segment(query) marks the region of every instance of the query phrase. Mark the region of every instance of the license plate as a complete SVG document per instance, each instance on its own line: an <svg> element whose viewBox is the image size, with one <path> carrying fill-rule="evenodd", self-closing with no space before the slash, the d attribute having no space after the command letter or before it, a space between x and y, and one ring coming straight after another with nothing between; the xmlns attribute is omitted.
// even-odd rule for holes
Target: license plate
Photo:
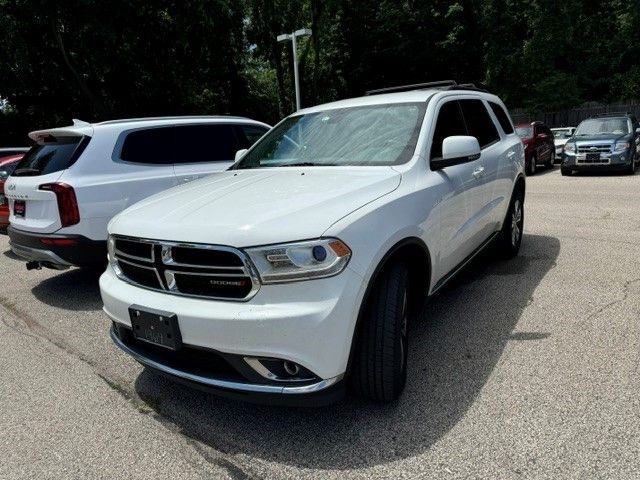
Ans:
<svg viewBox="0 0 640 480"><path fill-rule="evenodd" d="M25 217L26 210L26 206L25 201L21 200L15 200L14 203L14 216L19 217Z"/></svg>
<svg viewBox="0 0 640 480"><path fill-rule="evenodd" d="M592 162L596 162L600 161L600 154L598 153L587 153L586 156L586 160Z"/></svg>
<svg viewBox="0 0 640 480"><path fill-rule="evenodd" d="M174 313L160 311L132 305L129 310L133 334L135 339L172 350L178 350L182 345L182 340L177 317Z"/></svg>

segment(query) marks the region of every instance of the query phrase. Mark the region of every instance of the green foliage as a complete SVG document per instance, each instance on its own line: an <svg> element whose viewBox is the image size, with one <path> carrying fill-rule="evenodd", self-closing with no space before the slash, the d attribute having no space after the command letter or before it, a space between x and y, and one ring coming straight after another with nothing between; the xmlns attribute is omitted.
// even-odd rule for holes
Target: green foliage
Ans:
<svg viewBox="0 0 640 480"><path fill-rule="evenodd" d="M273 123L294 109L291 43L278 43L275 36L304 27L312 28L314 36L298 41L303 106L362 94L368 89L451 78L463 82L484 82L511 106L541 112L571 107L587 101L607 101L636 98L640 89L640 6L637 1L609 0L427 0L155 0L151 2L125 0L0 0L0 99L7 99L11 108L0 111L0 143L22 143L27 130L69 123L72 117L93 121L130 116L178 114L242 114Z"/></svg>

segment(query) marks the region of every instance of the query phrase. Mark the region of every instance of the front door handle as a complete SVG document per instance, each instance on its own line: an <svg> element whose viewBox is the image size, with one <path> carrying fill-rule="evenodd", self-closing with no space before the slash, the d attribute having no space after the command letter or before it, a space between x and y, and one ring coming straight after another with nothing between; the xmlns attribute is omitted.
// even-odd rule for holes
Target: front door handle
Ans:
<svg viewBox="0 0 640 480"><path fill-rule="evenodd" d="M473 171L472 175L477 179L483 176L484 176L485 167L479 166Z"/></svg>

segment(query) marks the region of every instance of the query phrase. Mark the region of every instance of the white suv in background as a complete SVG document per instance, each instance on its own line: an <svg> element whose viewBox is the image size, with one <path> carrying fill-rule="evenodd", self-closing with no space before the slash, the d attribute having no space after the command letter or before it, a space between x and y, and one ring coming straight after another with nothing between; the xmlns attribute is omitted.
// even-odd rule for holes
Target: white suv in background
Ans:
<svg viewBox="0 0 640 480"><path fill-rule="evenodd" d="M435 293L478 252L493 242L506 258L517 254L522 240L525 188L523 146L499 97L473 87L441 82L383 92L305 109L283 120L260 140L228 171L146 199L115 217L109 224L109 267L99 280L105 313L113 320L111 335L115 343L139 362L183 382L236 398L289 404L330 402L342 395L348 382L363 397L384 402L397 398L404 387L407 368L407 324L428 296Z"/></svg>
<svg viewBox="0 0 640 480"><path fill-rule="evenodd" d="M10 206L10 225L8 232L13 253L28 261L27 268L47 267L61 269L71 266L98 267L106 263L107 223L115 214L150 195L225 169L233 164L236 151L250 146L269 129L268 125L244 118L203 116L199 117L174 117L119 120L92 124L75 120L73 126L32 132L28 136L37 143L26 154L6 183L5 190Z"/></svg>

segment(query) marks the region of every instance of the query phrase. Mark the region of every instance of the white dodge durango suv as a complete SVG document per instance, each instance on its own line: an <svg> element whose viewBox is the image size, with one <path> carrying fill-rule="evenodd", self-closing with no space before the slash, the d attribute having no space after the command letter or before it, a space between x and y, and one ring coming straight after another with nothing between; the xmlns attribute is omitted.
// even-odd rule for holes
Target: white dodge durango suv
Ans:
<svg viewBox="0 0 640 480"><path fill-rule="evenodd" d="M75 120L73 126L31 132L29 136L37 144L28 151L4 185L11 212L8 232L13 252L26 260L28 268L47 267L61 269L74 265L84 267L104 267L106 260L107 223L117 213L149 195L227 168L233 164L236 151L250 146L269 129L268 125L244 118L243 117L170 117L120 120L91 124Z"/></svg>
<svg viewBox="0 0 640 480"><path fill-rule="evenodd" d="M500 98L469 85L440 82L382 92L305 109L285 118L225 172L150 197L120 213L109 224L109 266L99 281L105 312L113 321L111 336L115 343L139 362L177 380L231 397L287 404L317 404L337 400L349 385L360 395L383 403L397 398L404 387L407 368L407 322L420 311L423 300L437 291L478 252L493 242L506 258L517 254L522 239L525 189L523 146Z"/></svg>

